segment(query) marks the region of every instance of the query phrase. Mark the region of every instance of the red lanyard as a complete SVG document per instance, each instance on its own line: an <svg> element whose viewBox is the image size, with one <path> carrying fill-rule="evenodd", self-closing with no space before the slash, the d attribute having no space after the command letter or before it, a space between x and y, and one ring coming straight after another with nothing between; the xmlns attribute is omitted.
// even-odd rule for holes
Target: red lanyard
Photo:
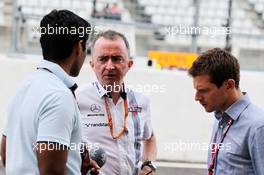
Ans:
<svg viewBox="0 0 264 175"><path fill-rule="evenodd" d="M215 143L214 143L211 151L212 157L209 167L208 171L208 175L212 175L214 174L215 160L219 151L219 146ZM219 144L223 143L223 141L228 131L233 123L233 119L231 119L228 121L228 125L227 128L223 134ZM217 135L217 130L214 137L214 142L215 142Z"/></svg>
<svg viewBox="0 0 264 175"><path fill-rule="evenodd" d="M107 113L108 119L108 123L110 130L111 135L113 139L117 139L121 137L127 130L126 126L126 122L128 115L128 105L127 98L124 99L124 108L125 112L124 117L124 123L122 128L120 132L116 135L114 134L113 127L113 121L109 106L107 102L107 97L104 98L105 104L105 105Z"/></svg>

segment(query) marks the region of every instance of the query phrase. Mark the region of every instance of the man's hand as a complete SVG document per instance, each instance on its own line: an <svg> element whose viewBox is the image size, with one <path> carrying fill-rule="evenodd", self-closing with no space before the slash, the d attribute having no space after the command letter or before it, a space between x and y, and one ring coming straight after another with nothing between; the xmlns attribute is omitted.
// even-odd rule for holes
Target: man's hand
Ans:
<svg viewBox="0 0 264 175"><path fill-rule="evenodd" d="M139 175L154 175L154 171L148 166L144 166L142 170L140 171Z"/></svg>
<svg viewBox="0 0 264 175"><path fill-rule="evenodd" d="M91 159L87 160L85 160L82 162L81 171L82 175L86 175L87 174L89 170L93 172L93 173L97 175L98 173L99 175L99 172L100 168L96 162L97 161L95 161Z"/></svg>
<svg viewBox="0 0 264 175"><path fill-rule="evenodd" d="M89 170L93 172L93 173L97 175L98 174L99 174L100 167L98 166L97 162L91 159L90 160L89 153L88 149L87 149L84 147L82 151L83 151L82 155L81 153L82 159L81 171L82 175L86 175L87 174Z"/></svg>

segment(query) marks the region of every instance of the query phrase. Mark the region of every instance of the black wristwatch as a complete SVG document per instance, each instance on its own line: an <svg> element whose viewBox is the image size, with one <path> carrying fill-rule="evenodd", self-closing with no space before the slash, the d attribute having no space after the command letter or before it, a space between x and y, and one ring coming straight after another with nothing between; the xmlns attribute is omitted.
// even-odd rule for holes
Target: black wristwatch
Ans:
<svg viewBox="0 0 264 175"><path fill-rule="evenodd" d="M150 161L147 161L143 162L141 166L141 170L146 166L150 167L152 171L156 171L157 167Z"/></svg>

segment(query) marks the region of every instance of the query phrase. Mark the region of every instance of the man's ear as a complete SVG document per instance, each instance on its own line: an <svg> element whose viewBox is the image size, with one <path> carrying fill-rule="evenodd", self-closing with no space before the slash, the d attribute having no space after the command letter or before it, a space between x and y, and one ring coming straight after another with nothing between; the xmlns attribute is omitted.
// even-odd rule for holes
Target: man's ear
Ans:
<svg viewBox="0 0 264 175"><path fill-rule="evenodd" d="M91 60L89 62L91 67L94 68L94 61L92 57Z"/></svg>
<svg viewBox="0 0 264 175"><path fill-rule="evenodd" d="M78 56L82 54L85 50L83 46L84 45L84 41L82 40L81 40L77 43L76 48L77 46L76 51L76 55L78 55Z"/></svg>
<svg viewBox="0 0 264 175"><path fill-rule="evenodd" d="M132 59L129 59L128 66L130 68L133 66L133 62L134 63Z"/></svg>
<svg viewBox="0 0 264 175"><path fill-rule="evenodd" d="M235 87L235 80L233 79L228 79L226 82L226 89L231 89Z"/></svg>

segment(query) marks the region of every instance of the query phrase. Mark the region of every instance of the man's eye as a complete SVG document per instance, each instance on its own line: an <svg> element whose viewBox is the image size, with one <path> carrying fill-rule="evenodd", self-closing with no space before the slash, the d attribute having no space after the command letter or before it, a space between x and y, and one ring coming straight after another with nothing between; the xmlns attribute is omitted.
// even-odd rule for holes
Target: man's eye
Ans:
<svg viewBox="0 0 264 175"><path fill-rule="evenodd" d="M206 89L201 89L203 90L199 90L198 92L203 94L204 93L208 92L207 91Z"/></svg>
<svg viewBox="0 0 264 175"><path fill-rule="evenodd" d="M100 57L99 56L98 61L103 63L107 62L108 58L106 57Z"/></svg>
<svg viewBox="0 0 264 175"><path fill-rule="evenodd" d="M120 56L112 56L112 62L117 63L119 63L123 61L123 58Z"/></svg>

